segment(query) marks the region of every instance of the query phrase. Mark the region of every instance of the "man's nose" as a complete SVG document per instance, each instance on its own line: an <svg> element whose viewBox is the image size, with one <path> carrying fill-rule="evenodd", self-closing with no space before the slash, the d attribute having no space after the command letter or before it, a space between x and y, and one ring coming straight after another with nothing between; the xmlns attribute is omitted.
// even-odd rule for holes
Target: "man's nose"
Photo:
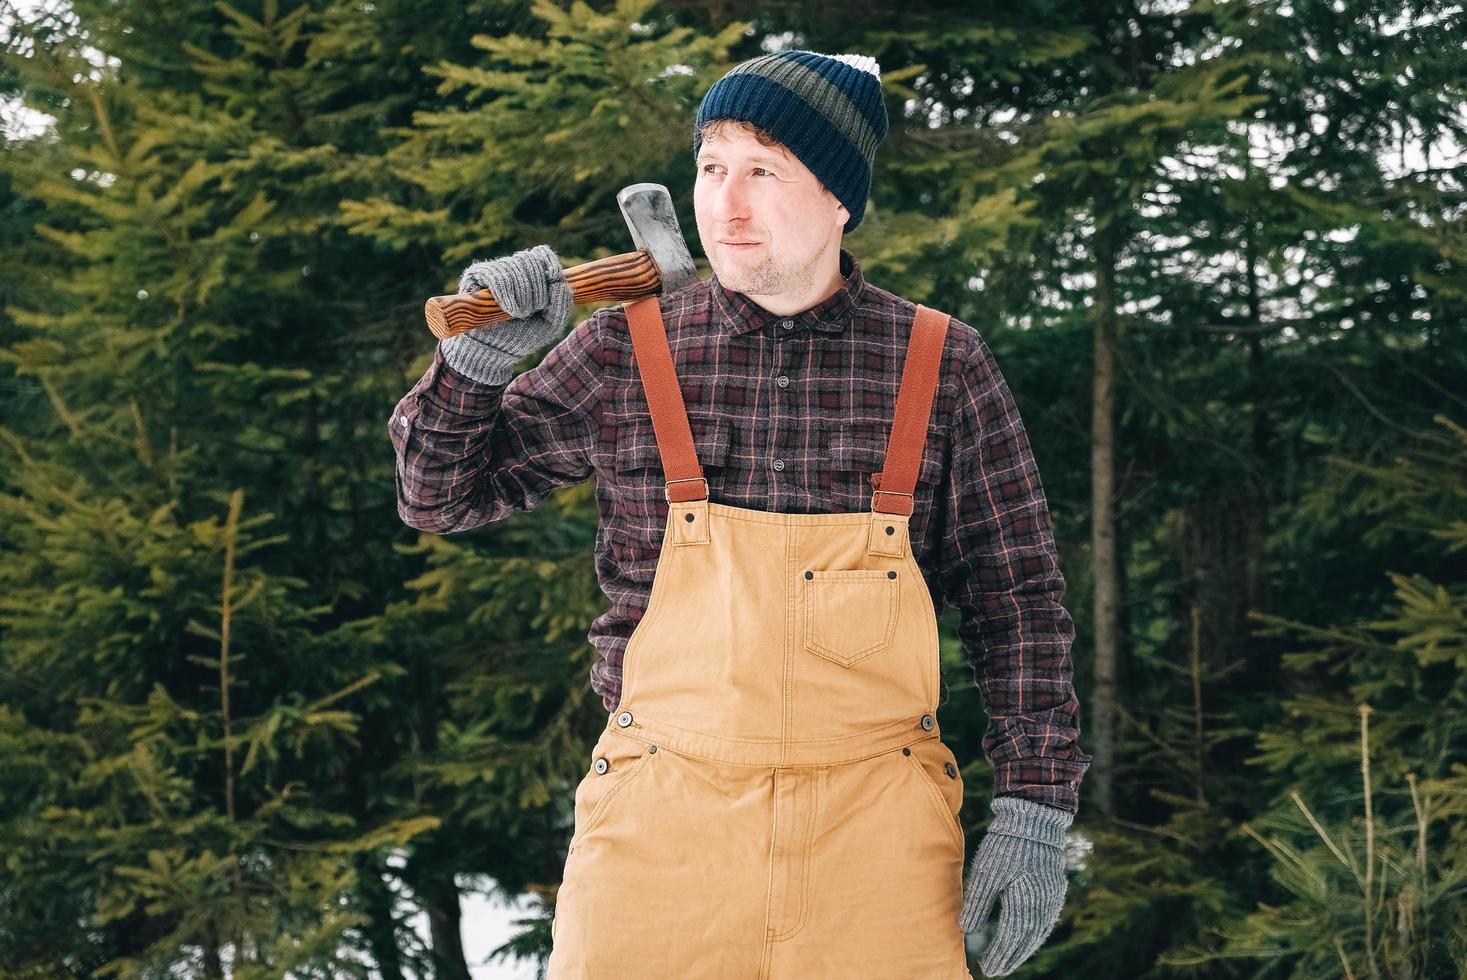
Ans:
<svg viewBox="0 0 1467 980"><path fill-rule="evenodd" d="M714 218L720 222L725 223L749 217L749 198L745 184L741 179L728 177L721 181L715 192L714 201Z"/></svg>

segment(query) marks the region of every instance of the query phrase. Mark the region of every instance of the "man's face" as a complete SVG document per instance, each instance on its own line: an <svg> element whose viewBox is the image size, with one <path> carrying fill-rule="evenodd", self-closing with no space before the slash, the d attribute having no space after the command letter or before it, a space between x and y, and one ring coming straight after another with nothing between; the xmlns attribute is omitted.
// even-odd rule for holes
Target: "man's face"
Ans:
<svg viewBox="0 0 1467 980"><path fill-rule="evenodd" d="M714 272L725 287L752 296L800 298L809 294L823 269L834 262L837 269L842 228L850 215L812 172L782 145L765 146L745 131L728 125L719 134L706 137L698 149L694 204L699 236Z"/></svg>

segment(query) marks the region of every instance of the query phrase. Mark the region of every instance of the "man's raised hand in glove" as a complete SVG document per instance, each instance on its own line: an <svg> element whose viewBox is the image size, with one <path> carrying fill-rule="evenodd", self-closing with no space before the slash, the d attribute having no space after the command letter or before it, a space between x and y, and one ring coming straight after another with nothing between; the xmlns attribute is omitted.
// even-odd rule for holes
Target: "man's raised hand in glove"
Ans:
<svg viewBox="0 0 1467 980"><path fill-rule="evenodd" d="M997 929L979 964L986 977L1008 976L1043 944L1058 920L1067 889L1064 848L1066 833L1075 815L1069 811L1013 796L1000 796L991 801L991 809L995 815L972 859L959 921L963 933L975 932L1001 897Z"/></svg>
<svg viewBox="0 0 1467 980"><path fill-rule="evenodd" d="M507 384L519 359L561 337L574 305L572 288L566 279L559 260L550 246L542 244L501 258L475 261L462 272L458 292L471 293L488 287L500 307L513 319L474 328L440 341L440 349L447 364L468 377L486 383Z"/></svg>

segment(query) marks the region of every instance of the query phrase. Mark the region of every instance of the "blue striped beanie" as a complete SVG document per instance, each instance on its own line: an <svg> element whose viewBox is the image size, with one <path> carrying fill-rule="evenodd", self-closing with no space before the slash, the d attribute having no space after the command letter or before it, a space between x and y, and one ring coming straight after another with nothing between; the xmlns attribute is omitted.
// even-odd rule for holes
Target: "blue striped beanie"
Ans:
<svg viewBox="0 0 1467 980"><path fill-rule="evenodd" d="M701 129L709 121L725 118L747 121L768 131L813 173L850 213L844 229L848 234L860 223L866 208L876 147L888 132L888 117L881 94L879 66L872 57L852 54L829 55L795 49L759 56L737 65L711 87L703 98L694 121L693 150L695 157L702 142Z"/></svg>

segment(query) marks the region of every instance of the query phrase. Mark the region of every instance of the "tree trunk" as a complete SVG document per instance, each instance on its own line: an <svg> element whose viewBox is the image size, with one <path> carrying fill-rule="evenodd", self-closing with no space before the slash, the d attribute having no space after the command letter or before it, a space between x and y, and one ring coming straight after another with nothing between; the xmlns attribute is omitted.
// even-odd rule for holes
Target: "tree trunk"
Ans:
<svg viewBox="0 0 1467 980"><path fill-rule="evenodd" d="M1177 624L1189 623L1193 608L1199 620L1201 666L1204 677L1236 661L1247 661L1250 650L1250 627L1245 615L1257 600L1257 569L1260 562L1258 533L1267 513L1260 500L1249 495L1226 498L1208 498L1191 502L1184 507L1175 545L1180 584L1175 604ZM1179 663L1187 662L1189 639L1179 641Z"/></svg>
<svg viewBox="0 0 1467 980"><path fill-rule="evenodd" d="M1087 797L1102 814L1112 817L1116 718L1116 674L1119 633L1118 625L1119 593L1118 558L1114 493L1115 477L1115 367L1118 332L1114 306L1114 243L1109 230L1101 229L1096 232L1096 277L1092 419L1092 554L1094 581L1094 686L1085 734L1095 761L1088 778Z"/></svg>
<svg viewBox="0 0 1467 980"><path fill-rule="evenodd" d="M205 929L205 938L203 946L203 959L204 975L211 980L221 980L225 977L219 945L217 924L211 921Z"/></svg>
<svg viewBox="0 0 1467 980"><path fill-rule="evenodd" d="M460 896L454 876L455 865L452 855L435 846L420 846L410 861L411 880L428 916L436 980L471 980L463 949ZM438 731L437 711L441 689L436 670L430 665L427 689L430 694L422 699L419 710L422 753L429 758L436 752Z"/></svg>
<svg viewBox="0 0 1467 980"><path fill-rule="evenodd" d="M427 881L422 895L429 922L434 959L437 971L436 980L471 980L463 949L462 938L460 895L451 872L442 869Z"/></svg>
<svg viewBox="0 0 1467 980"><path fill-rule="evenodd" d="M378 975L384 980L406 980L402 971L401 951L397 939L398 923L394 911L395 895L383 879L384 869L375 859L367 857L359 865L361 888L370 920L365 929L366 938L376 963Z"/></svg>

